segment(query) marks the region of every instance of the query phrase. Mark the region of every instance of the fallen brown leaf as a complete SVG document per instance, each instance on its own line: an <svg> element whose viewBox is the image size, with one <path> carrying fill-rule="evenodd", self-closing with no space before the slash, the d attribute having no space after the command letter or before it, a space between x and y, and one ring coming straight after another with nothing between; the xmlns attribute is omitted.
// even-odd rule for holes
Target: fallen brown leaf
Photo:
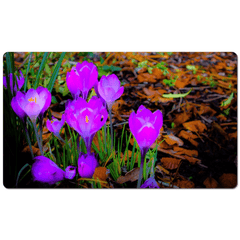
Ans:
<svg viewBox="0 0 240 240"><path fill-rule="evenodd" d="M133 182L137 180L138 180L140 168L135 168L127 173L126 174L125 176L121 176L117 179L117 183L122 184L129 181Z"/></svg>

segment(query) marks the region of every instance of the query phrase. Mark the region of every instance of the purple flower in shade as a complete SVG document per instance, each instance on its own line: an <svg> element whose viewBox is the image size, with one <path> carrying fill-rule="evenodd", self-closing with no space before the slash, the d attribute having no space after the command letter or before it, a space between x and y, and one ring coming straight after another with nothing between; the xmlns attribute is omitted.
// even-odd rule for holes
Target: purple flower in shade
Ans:
<svg viewBox="0 0 240 240"><path fill-rule="evenodd" d="M33 179L34 181L38 181L43 183L47 183L51 185L63 180L65 178L69 179L73 179L75 177L76 173L76 167L69 166L66 168L66 172L57 166L58 165L48 158L43 156L39 156L34 158L35 162L33 163L31 171L32 173Z"/></svg>
<svg viewBox="0 0 240 240"><path fill-rule="evenodd" d="M146 154L151 145L154 143L158 136L161 128L163 124L163 116L160 110L158 110L153 113L142 105L141 105L138 110L136 115L135 111L130 114L129 120L129 124L130 130L135 138L140 148L141 156L141 161L139 177L137 186L139 189L141 182L143 169L143 165L145 157Z"/></svg>
<svg viewBox="0 0 240 240"><path fill-rule="evenodd" d="M92 152L91 151L91 144L94 136L97 131L101 129L102 125L103 126L107 119L108 114L106 108L104 108L101 100L96 97L92 97L90 101L88 102L87 103L85 99L79 98L76 100L74 100L70 103L68 103L66 111L65 110L66 121L69 125L69 126L73 128L81 135L84 140L87 150L88 153Z"/></svg>
<svg viewBox="0 0 240 240"><path fill-rule="evenodd" d="M60 121L53 117L52 116L52 120L50 122L49 118L46 123L46 125L49 131L55 134L55 135L59 135L59 131L60 131L65 122L65 114L63 114L61 119Z"/></svg>
<svg viewBox="0 0 240 240"><path fill-rule="evenodd" d="M88 154L80 153L78 161L78 169L79 175L83 178L92 178L93 175L96 167L98 166L98 162L96 158L95 157L94 153Z"/></svg>
<svg viewBox="0 0 240 240"><path fill-rule="evenodd" d="M154 177L151 177L145 181L144 184L142 184L140 188L148 188L146 187L153 188L159 188L159 187Z"/></svg>
<svg viewBox="0 0 240 240"><path fill-rule="evenodd" d="M161 128L163 124L163 116L160 110L158 110L153 113L148 109L147 109L142 105L141 105L138 110L136 115L135 111L130 114L129 121L129 125L130 129L138 144L141 150L142 149L146 149L148 150L153 143L154 143L158 136Z"/></svg>
<svg viewBox="0 0 240 240"><path fill-rule="evenodd" d="M87 100L88 93L91 88L97 83L98 75L97 67L92 63L88 63L87 61L83 61L82 63L78 63L76 66L72 68L70 73L67 73L66 80L68 88L72 95L74 99L78 98L80 93L81 93L83 98Z"/></svg>
<svg viewBox="0 0 240 240"><path fill-rule="evenodd" d="M68 179L72 180L74 178L76 174L76 167L74 166L68 166L65 170L65 178Z"/></svg>
<svg viewBox="0 0 240 240"><path fill-rule="evenodd" d="M19 104L21 98L24 99L24 94L22 92L18 91L15 97L12 98L11 102L11 106L14 111L25 124L26 118L27 116L25 112L21 107Z"/></svg>
<svg viewBox="0 0 240 240"><path fill-rule="evenodd" d="M20 90L24 84L25 80L22 72L20 71L19 70L20 74L20 77L19 77L16 75L15 74L17 83L16 85L16 81L14 87L13 86L13 74L11 73L8 75L9 77L11 92L13 93L14 90L15 94L18 90L18 89ZM6 89L7 87L7 81L6 76L3 76L3 84L5 87ZM18 88L17 90L17 86L18 84Z"/></svg>
<svg viewBox="0 0 240 240"><path fill-rule="evenodd" d="M19 98L18 99L18 103L19 105L22 109L32 121L32 122L36 122L36 120L39 115L42 111L45 106L48 96L45 92L46 91L42 91L39 93L38 94L37 90L31 89L29 89L27 93Z"/></svg>
<svg viewBox="0 0 240 240"><path fill-rule="evenodd" d="M120 82L118 78L115 74L112 74L108 76L102 76L98 85L97 90L98 88L98 93L106 102L109 109L111 109L114 102L117 99L123 94L124 89L123 85L121 88L120 83Z"/></svg>
<svg viewBox="0 0 240 240"><path fill-rule="evenodd" d="M41 86L39 86L36 90L39 95L40 97L40 95L44 98L46 99L45 103L40 113L40 118L44 118L43 117L44 112L48 109L51 103L51 93L48 89Z"/></svg>

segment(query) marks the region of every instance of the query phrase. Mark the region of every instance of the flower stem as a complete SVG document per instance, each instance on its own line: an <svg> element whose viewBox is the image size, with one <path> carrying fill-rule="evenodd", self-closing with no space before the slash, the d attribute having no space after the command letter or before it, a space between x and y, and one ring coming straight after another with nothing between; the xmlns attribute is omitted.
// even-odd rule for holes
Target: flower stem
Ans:
<svg viewBox="0 0 240 240"><path fill-rule="evenodd" d="M56 134L55 136L61 140L64 144L66 144L65 140L59 135L61 134Z"/></svg>
<svg viewBox="0 0 240 240"><path fill-rule="evenodd" d="M105 151L106 153L107 144L107 140L106 142L107 135L106 137L107 133L106 122L104 125L104 139Z"/></svg>
<svg viewBox="0 0 240 240"><path fill-rule="evenodd" d="M112 119L111 108L109 108L109 113L110 121L111 135L111 153L113 149L113 130Z"/></svg>
<svg viewBox="0 0 240 240"><path fill-rule="evenodd" d="M35 133L38 143L40 151L42 155L43 156L44 156L43 149L42 151L42 146L39 138L36 125L36 121L34 121L33 124Z"/></svg>
<svg viewBox="0 0 240 240"><path fill-rule="evenodd" d="M141 184L142 177L143 173L143 166L146 154L148 150L147 148L143 148L142 150L141 148L141 162L139 176L137 186L137 188L140 188Z"/></svg>
<svg viewBox="0 0 240 240"><path fill-rule="evenodd" d="M40 143L42 147L42 142L43 144L42 139L42 134L43 130L42 132L43 121L43 117L41 117L39 118L39 122L40 136Z"/></svg>
<svg viewBox="0 0 240 240"><path fill-rule="evenodd" d="M26 124L24 127L25 129L27 141L28 145L29 145L30 151L32 158L33 160L34 157L31 143L29 135Z"/></svg>

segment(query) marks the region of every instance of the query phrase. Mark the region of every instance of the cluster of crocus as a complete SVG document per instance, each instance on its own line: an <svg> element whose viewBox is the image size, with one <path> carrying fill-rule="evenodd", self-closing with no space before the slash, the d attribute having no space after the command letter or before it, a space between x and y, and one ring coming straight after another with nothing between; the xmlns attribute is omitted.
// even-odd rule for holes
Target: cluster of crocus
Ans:
<svg viewBox="0 0 240 240"><path fill-rule="evenodd" d="M73 67L66 77L66 81L68 88L73 96L73 100L68 100L66 104L66 109L60 122L54 118L46 123L48 130L61 139L59 132L65 122L77 132L81 136L85 143L87 151L87 154L80 152L78 160L78 173L83 178L90 178L94 175L95 168L99 165L94 153L91 153L91 146L94 135L104 126L106 127L106 123L109 111L111 134L111 148L113 148L113 132L111 111L113 103L123 94L124 89L121 85L118 77L114 74L107 76L102 76L99 82L97 68L94 64L85 61ZM30 89L25 93L19 91L24 84L24 78L21 71L19 79L16 75L16 83L13 87L13 74L9 74L11 92L17 94L12 99L11 104L12 108L26 126L26 118L29 117L33 123L38 143L42 156L34 158L35 162L32 166L32 174L34 180L46 183L53 184L64 179L73 179L76 174L76 167L72 166L68 166L65 171L58 167L56 163L43 156L41 141L42 134L41 134L43 118L45 111L49 108L51 101L51 94L48 89L40 86L36 89ZM151 177L141 186L144 159L147 152L158 136L163 123L163 117L160 109L153 113L141 105L136 113L132 112L129 118L129 127L140 148L141 154L141 161L139 177L137 187L145 188L146 187L155 188L159 187L154 178L155 177ZM97 96L93 97L87 102L89 91L94 87ZM39 137L36 127L37 117L39 119L40 133ZM6 80L4 76L4 86L7 87Z"/></svg>
<svg viewBox="0 0 240 240"><path fill-rule="evenodd" d="M47 183L50 185L52 185L64 179L68 179L72 180L76 175L76 167L74 166L68 166L65 170L65 171L58 167L58 165L54 162L48 158L43 156L39 156L34 158L35 163L33 163L31 172L33 177L33 181L38 181L42 183ZM93 175L96 167L99 165L97 160L95 157L94 153L88 154L80 153L80 155L78 161L78 171L79 175L83 178L91 178Z"/></svg>
<svg viewBox="0 0 240 240"><path fill-rule="evenodd" d="M141 152L141 162L138 183L137 187L139 188L141 183L143 169L143 165L145 157L146 154L152 144L154 143L158 136L161 128L163 124L163 116L160 110L158 110L153 113L148 109L146 109L142 104L138 109L137 113L133 112L131 114L129 118L129 125L130 129L138 144Z"/></svg>

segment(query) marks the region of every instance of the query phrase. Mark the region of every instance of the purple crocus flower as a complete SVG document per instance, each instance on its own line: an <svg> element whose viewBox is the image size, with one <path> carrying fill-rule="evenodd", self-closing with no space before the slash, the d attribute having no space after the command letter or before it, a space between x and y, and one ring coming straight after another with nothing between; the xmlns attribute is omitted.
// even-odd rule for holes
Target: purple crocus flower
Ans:
<svg viewBox="0 0 240 240"><path fill-rule="evenodd" d="M121 88L120 83L120 82L118 78L115 74L112 74L108 76L102 76L98 85L96 93L100 95L106 102L109 110L110 108L111 110L113 102L117 99L123 94L124 89L123 85Z"/></svg>
<svg viewBox="0 0 240 240"><path fill-rule="evenodd" d="M19 117L22 121L24 124L26 120L26 118L27 116L25 112L21 107L19 104L21 98L24 99L24 93L23 93L19 91L18 91L15 97L12 98L11 102L11 106L14 111Z"/></svg>
<svg viewBox="0 0 240 240"><path fill-rule="evenodd" d="M39 93L34 89L29 89L27 93L19 98L18 99L18 103L19 105L22 109L32 121L33 122L35 123L37 118L42 111L46 103L48 96L45 92L46 91L42 91Z"/></svg>
<svg viewBox="0 0 240 240"><path fill-rule="evenodd" d="M59 131L60 131L62 127L65 122L65 114L63 114L61 119L60 121L58 120L54 117L53 116L51 121L48 119L46 123L46 125L49 131L55 134L55 135L59 135Z"/></svg>
<svg viewBox="0 0 240 240"><path fill-rule="evenodd" d="M93 175L96 167L99 165L97 159L95 157L94 153L88 154L80 153L78 161L78 169L79 175L83 178L92 178Z"/></svg>
<svg viewBox="0 0 240 240"><path fill-rule="evenodd" d="M46 157L42 156L39 156L34 158L35 161L32 166L31 173L32 171L33 180L41 182L50 184L51 185L64 179L65 178L69 179L73 179L75 175L74 176L74 171L76 175L76 168L71 166L70 166L66 168L66 172L59 168L56 163L53 162L53 161Z"/></svg>
<svg viewBox="0 0 240 240"><path fill-rule="evenodd" d="M145 181L144 184L142 184L140 188L148 188L146 187L153 188L159 188L159 187L154 177L151 177Z"/></svg>
<svg viewBox="0 0 240 240"><path fill-rule="evenodd" d="M23 87L25 80L22 72L20 71L19 70L20 74L20 77L19 77L16 75L15 74L17 83L16 85L16 81L14 87L13 86L13 74L11 73L7 76L9 76L10 86L12 94L13 94L14 91L15 93ZM6 89L7 87L7 81L6 76L3 76L3 84L5 87ZM17 86L18 84L18 88L17 90Z"/></svg>
<svg viewBox="0 0 240 240"><path fill-rule="evenodd" d="M88 102L81 98L77 98L79 99L75 100L68 104L65 113L67 123L72 127L81 135L84 140L87 150L88 153L92 152L91 151L91 144L94 136L97 131L101 129L102 125L103 126L107 119L108 114L106 109L104 108L101 100L96 97L92 97L90 101Z"/></svg>
<svg viewBox="0 0 240 240"><path fill-rule="evenodd" d="M158 110L153 113L148 109L147 109L142 105L141 105L138 110L136 115L135 111L130 114L129 121L129 125L130 129L138 144L141 150L142 149L146 149L148 150L153 143L154 143L157 138L159 134L159 132L163 124L163 116L160 110Z"/></svg>
<svg viewBox="0 0 240 240"><path fill-rule="evenodd" d="M83 61L82 63L78 63L76 66L72 68L70 73L67 73L66 81L67 83L68 88L72 95L74 99L78 98L80 93L81 93L83 98L87 100L88 93L91 88L95 85L97 81L98 75L97 67L92 63L88 63L87 61Z"/></svg>
<svg viewBox="0 0 240 240"><path fill-rule="evenodd" d="M138 188L140 187L142 175L144 159L147 152L151 145L154 143L158 136L161 128L163 124L163 116L160 110L158 110L153 113L142 105L141 105L138 110L136 115L135 111L130 114L129 121L129 125L130 129L138 144L140 148L141 154L141 161L139 177L138 184Z"/></svg>

